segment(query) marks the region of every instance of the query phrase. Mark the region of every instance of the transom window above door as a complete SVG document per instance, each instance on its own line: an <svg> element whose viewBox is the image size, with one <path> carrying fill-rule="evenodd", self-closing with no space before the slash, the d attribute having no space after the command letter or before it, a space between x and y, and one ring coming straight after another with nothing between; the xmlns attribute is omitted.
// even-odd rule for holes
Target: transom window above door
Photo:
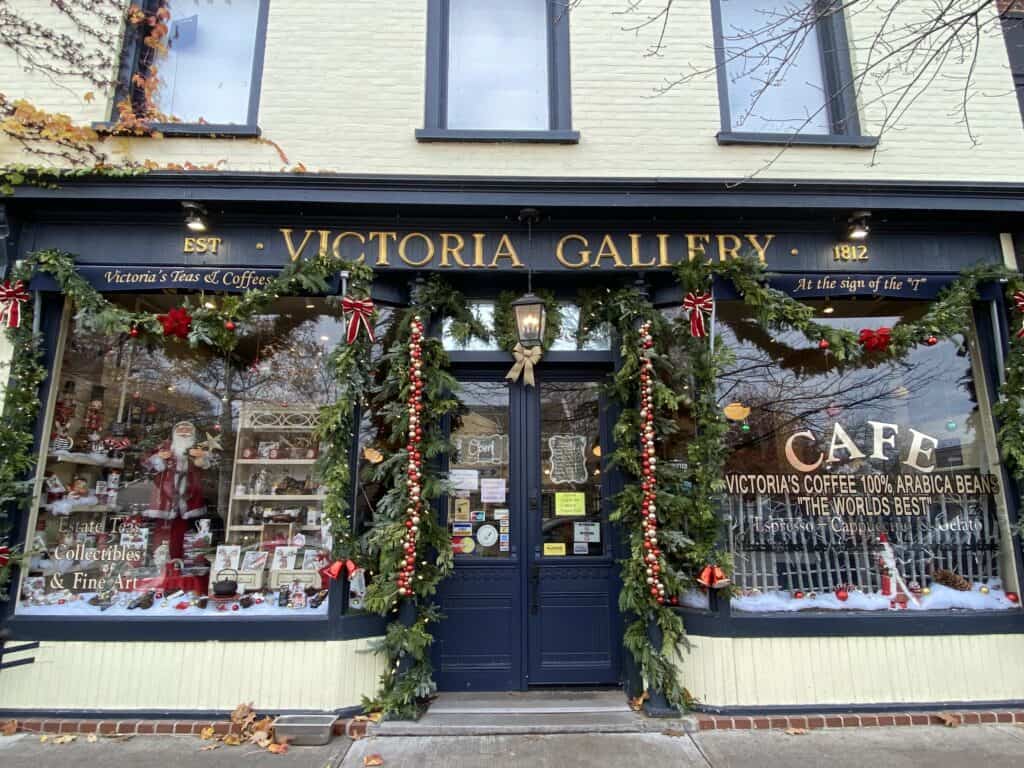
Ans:
<svg viewBox="0 0 1024 768"><path fill-rule="evenodd" d="M487 140L576 142L579 134L571 130L569 82L568 4L554 0L430 0L429 5L425 126L415 134L419 140Z"/></svg>

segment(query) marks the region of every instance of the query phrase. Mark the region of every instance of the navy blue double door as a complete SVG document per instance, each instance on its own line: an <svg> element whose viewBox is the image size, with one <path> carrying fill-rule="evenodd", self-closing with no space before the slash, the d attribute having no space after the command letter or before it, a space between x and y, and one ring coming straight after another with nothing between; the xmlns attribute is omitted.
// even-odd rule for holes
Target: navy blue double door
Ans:
<svg viewBox="0 0 1024 768"><path fill-rule="evenodd" d="M452 539L455 556L454 572L441 586L436 598L445 617L437 629L433 652L436 679L441 691L503 691L546 685L614 685L620 681L622 625L617 605L619 586L613 531L607 520L616 482L606 466L611 447L611 419L600 384L607 371L541 365L536 372L536 386L505 382L502 370L473 369L459 373L462 411L450 426L456 450L449 458L449 476L455 487L440 513Z"/></svg>

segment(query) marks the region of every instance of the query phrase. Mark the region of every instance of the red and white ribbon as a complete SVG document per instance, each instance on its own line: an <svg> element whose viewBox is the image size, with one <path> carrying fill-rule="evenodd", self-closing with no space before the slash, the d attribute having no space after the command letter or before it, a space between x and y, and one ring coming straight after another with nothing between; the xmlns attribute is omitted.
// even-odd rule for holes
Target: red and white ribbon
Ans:
<svg viewBox="0 0 1024 768"><path fill-rule="evenodd" d="M19 280L12 283L6 279L0 289L0 323L10 328L18 328L21 324L21 304L27 301L30 295L25 286L23 281Z"/></svg>
<svg viewBox="0 0 1024 768"><path fill-rule="evenodd" d="M708 334L703 315L712 313L714 304L710 293L706 292L699 294L689 292L684 299L683 308L688 312L692 337L706 337Z"/></svg>
<svg viewBox="0 0 1024 768"><path fill-rule="evenodd" d="M1016 291L1013 296L1016 310L1020 313L1024 314L1024 291ZM1024 338L1024 319L1022 319L1022 328L1016 333L1017 338Z"/></svg>
<svg viewBox="0 0 1024 768"><path fill-rule="evenodd" d="M342 299L342 309L344 313L350 315L347 330L347 343L352 344L358 336L360 326L364 327L371 342L375 341L374 330L371 322L374 309L374 305L371 299L357 299L347 296Z"/></svg>

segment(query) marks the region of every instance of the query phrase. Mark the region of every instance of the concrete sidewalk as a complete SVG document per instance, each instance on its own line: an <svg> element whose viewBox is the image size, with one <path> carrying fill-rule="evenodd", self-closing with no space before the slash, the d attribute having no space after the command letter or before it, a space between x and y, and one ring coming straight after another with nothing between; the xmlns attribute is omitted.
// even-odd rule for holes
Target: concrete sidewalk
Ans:
<svg viewBox="0 0 1024 768"><path fill-rule="evenodd" d="M681 768L901 768L920 765L935 768L1014 768L1024 765L1024 728L1013 725L984 725L958 727L873 728L818 730L800 736L769 730L708 731L689 735L678 732L465 736L374 736L354 742L339 738L323 748L294 748L280 757L249 746L201 751L208 743L191 736L136 737L124 740L102 738L91 744L84 736L69 744L41 743L37 735L25 734L0 739L0 767L15 768L218 768L241 766L248 768L364 768L366 756L380 755L386 768L634 768L641 766Z"/></svg>

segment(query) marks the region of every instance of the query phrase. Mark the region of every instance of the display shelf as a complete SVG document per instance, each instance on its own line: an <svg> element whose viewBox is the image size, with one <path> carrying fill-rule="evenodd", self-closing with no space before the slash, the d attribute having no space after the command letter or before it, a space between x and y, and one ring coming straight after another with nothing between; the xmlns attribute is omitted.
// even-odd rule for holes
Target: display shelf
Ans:
<svg viewBox="0 0 1024 768"><path fill-rule="evenodd" d="M325 498L321 495L264 494L236 494L233 498L234 501L318 501Z"/></svg>
<svg viewBox="0 0 1024 768"><path fill-rule="evenodd" d="M96 458L90 455L82 454L49 453L47 456L47 461L80 465L119 469L124 467L124 459Z"/></svg>
<svg viewBox="0 0 1024 768"><path fill-rule="evenodd" d="M318 459L264 459L260 458L246 459L243 458L236 461L236 465L252 465L271 466L294 465L312 465L316 463Z"/></svg>

